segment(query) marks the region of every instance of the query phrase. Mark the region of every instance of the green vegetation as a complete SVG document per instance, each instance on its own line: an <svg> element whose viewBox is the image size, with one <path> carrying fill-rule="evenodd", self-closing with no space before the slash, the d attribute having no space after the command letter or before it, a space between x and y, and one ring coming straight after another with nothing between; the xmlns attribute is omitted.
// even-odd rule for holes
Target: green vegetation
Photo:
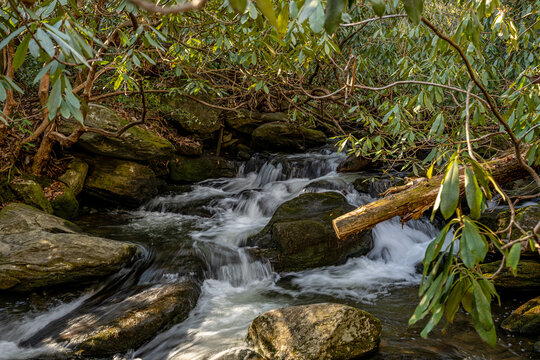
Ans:
<svg viewBox="0 0 540 360"><path fill-rule="evenodd" d="M4 104L0 117L0 142L7 142L5 163L1 163L0 173L23 166L21 153L31 154L31 170L36 176L44 171L55 145L68 148L89 132L118 138L132 126L144 124L151 107L165 102L158 94L180 95L221 110L245 109L287 113L293 121L316 126L339 139L338 148L374 160L390 161L394 168L430 178L438 172L445 175L433 213L439 210L448 223L426 251L420 302L410 322L415 323L432 314L422 334L426 336L444 317L451 324L460 305L471 314L476 330L483 339L493 345L497 338L490 310L491 301L498 297L492 278L484 278L480 266L491 249L504 257L494 277L506 267L516 273L523 247L537 253L540 247L540 223L525 229L514 220L514 203L539 195L511 197L497 184L484 165L490 158L515 153L523 171L540 187L537 171L540 158L540 1L496 0L461 0L450 3L436 0L370 0L228 1L155 4L142 0L83 2L72 0L19 1L7 0L0 5L0 70L0 100ZM129 103L139 118L114 132L85 125L89 103L124 95L133 95ZM510 205L511 216L506 228L496 233L479 222L488 201L497 195ZM77 126L66 134L56 130L61 119L76 118ZM460 202L460 186L465 189L466 202ZM451 243L445 243L446 234L453 234Z"/></svg>

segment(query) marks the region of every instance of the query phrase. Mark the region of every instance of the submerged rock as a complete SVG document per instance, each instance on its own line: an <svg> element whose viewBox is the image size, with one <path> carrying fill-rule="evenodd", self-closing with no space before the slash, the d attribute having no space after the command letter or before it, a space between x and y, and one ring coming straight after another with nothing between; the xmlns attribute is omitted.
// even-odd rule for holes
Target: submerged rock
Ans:
<svg viewBox="0 0 540 360"><path fill-rule="evenodd" d="M284 203L278 207L267 226L258 234L248 239L248 244L258 246L260 254L268 258L272 263L277 271L298 271L322 266L333 265L344 262L349 256L358 256L366 254L372 249L373 243L371 230L365 231L341 240L337 238L332 226L332 220L354 209L341 194L334 192L324 192L322 193L306 193Z"/></svg>
<svg viewBox="0 0 540 360"><path fill-rule="evenodd" d="M506 267L493 279L493 283L499 288L504 289L511 289L528 291L529 290L540 289L540 263L536 261L523 260L518 263L516 276L514 276L510 270ZM496 272L499 267L501 262L497 261L480 265L481 271L485 277L489 277Z"/></svg>
<svg viewBox="0 0 540 360"><path fill-rule="evenodd" d="M263 314L254 319L248 331L248 340L265 359L309 360L340 360L355 359L373 353L378 349L382 328L379 320L369 313L346 305L327 303L289 307L270 311Z"/></svg>
<svg viewBox="0 0 540 360"><path fill-rule="evenodd" d="M85 132L76 143L86 150L95 154L136 161L161 160L169 158L174 153L174 148L172 144L165 139L160 137L153 132L144 128L140 124L130 128L123 134L119 137L113 137L91 132ZM116 112L104 106L90 103L88 113L85 120L85 125L89 127L102 129L111 132L117 131L133 121L121 118ZM77 125L77 120L71 119L62 121L59 127L59 131L65 135L69 135Z"/></svg>
<svg viewBox="0 0 540 360"><path fill-rule="evenodd" d="M225 159L221 157L209 155L204 155L200 157L193 157L177 156L169 162L171 180L177 182L196 182L212 178L229 177L234 177L238 173L234 162Z"/></svg>
<svg viewBox="0 0 540 360"><path fill-rule="evenodd" d="M501 328L511 332L515 332L527 335L536 335L540 334L540 296L530 300L512 312L513 313L501 323Z"/></svg>
<svg viewBox="0 0 540 360"><path fill-rule="evenodd" d="M87 163L80 159L74 158L68 165L66 172L57 179L64 183L71 189L72 193L76 196L82 191L89 167Z"/></svg>
<svg viewBox="0 0 540 360"><path fill-rule="evenodd" d="M110 298L100 305L96 313L83 314L69 321L69 325L60 332L58 339L62 341L67 341L77 354L85 356L105 356L124 352L138 347L155 336L159 332L165 330L175 324L184 321L197 302L200 292L200 287L195 281L188 280L178 283L162 284L151 286L121 300Z"/></svg>
<svg viewBox="0 0 540 360"><path fill-rule="evenodd" d="M33 207L24 204L10 203L0 211L0 290L21 291L27 291L37 288L62 284L79 282L111 274L117 271L128 261L132 258L137 249L135 245L82 234L76 225L55 216L47 214Z"/></svg>
<svg viewBox="0 0 540 360"><path fill-rule="evenodd" d="M240 348L236 348L228 350L221 352L216 355L212 356L209 360L266 360L252 349L245 347Z"/></svg>
<svg viewBox="0 0 540 360"><path fill-rule="evenodd" d="M157 194L157 183L155 175L149 167L130 161L108 158L94 158L91 163L91 167L85 183L84 191L92 196L105 201L110 204L118 204L132 206L136 206L149 199L153 196Z"/></svg>
<svg viewBox="0 0 540 360"><path fill-rule="evenodd" d="M281 122L272 122L261 125L252 132L252 147L256 149L261 150L280 152L300 152L310 148L326 145L326 135L320 131L311 129L291 123Z"/></svg>
<svg viewBox="0 0 540 360"><path fill-rule="evenodd" d="M18 179L14 179L10 184L11 189L21 198L24 203L38 208L50 214L53 214L53 209L48 199L46 198L42 188L38 183L32 180Z"/></svg>

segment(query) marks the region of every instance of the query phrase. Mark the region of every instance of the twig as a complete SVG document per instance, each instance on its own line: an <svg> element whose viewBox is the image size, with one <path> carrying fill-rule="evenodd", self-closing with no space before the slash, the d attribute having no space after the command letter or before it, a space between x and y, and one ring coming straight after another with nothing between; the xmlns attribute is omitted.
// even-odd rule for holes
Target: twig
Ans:
<svg viewBox="0 0 540 360"><path fill-rule="evenodd" d="M139 8L149 12L166 15L171 14L177 14L185 12L193 11L201 9L206 3L206 0L194 0L188 3L181 4L170 6L163 6L159 5L143 0L127 0Z"/></svg>

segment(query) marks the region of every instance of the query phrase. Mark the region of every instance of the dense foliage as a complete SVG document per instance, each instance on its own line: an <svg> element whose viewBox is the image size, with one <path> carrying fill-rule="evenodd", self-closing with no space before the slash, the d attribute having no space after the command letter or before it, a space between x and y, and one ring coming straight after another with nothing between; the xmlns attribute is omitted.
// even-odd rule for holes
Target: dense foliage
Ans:
<svg viewBox="0 0 540 360"><path fill-rule="evenodd" d="M490 248L503 254L504 264L516 272L522 246L538 252L540 228L524 229L512 222L506 232L495 234L477 221L494 193L513 207L514 202L528 198L510 198L492 178L484 163L503 149L513 149L527 174L540 186L535 170L540 164L540 1L462 0L450 3L434 0L388 0L348 1L340 0L258 1L236 0L221 2L177 4L153 7L142 1L114 1L80 2L73 0L48 0L39 2L3 1L0 11L0 48L4 55L0 67L6 69L0 76L0 101L5 102L0 118L5 132L8 127L26 130L13 153L13 164L24 145L37 147L33 168L39 174L54 144L69 147L86 131L104 131L83 126L86 104L109 96L167 92L213 99L215 107L232 110L242 108L287 111L293 120L313 123L340 137L339 147L365 157L389 161L400 170L430 177L438 172L445 174L436 205L448 223L426 251L420 304L411 319L412 324L432 313L422 335L427 335L445 314L450 324L460 305L471 314L480 337L492 344L497 340L490 312L491 299L498 296L492 283L481 274L479 266ZM34 92L40 101L40 125L30 132L28 118L17 112L15 100ZM74 116L81 124L69 137L55 132L55 120ZM459 201L460 181L464 181L467 206ZM510 229L522 234L510 241Z"/></svg>

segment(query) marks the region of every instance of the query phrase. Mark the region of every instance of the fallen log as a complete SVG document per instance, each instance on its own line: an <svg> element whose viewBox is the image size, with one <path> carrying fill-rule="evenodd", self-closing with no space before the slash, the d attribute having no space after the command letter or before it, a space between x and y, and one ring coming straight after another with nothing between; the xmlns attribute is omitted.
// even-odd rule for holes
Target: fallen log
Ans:
<svg viewBox="0 0 540 360"><path fill-rule="evenodd" d="M444 175L442 174L411 185L408 189L387 196L358 208L333 220L333 227L339 239L343 239L353 234L372 228L379 223L397 216L401 217L403 222L413 219L418 219L424 212L432 207L437 197ZM519 164L514 154L493 160L484 165L490 170L495 181L500 184L522 178L528 174ZM464 195L464 168L460 167L460 196Z"/></svg>

